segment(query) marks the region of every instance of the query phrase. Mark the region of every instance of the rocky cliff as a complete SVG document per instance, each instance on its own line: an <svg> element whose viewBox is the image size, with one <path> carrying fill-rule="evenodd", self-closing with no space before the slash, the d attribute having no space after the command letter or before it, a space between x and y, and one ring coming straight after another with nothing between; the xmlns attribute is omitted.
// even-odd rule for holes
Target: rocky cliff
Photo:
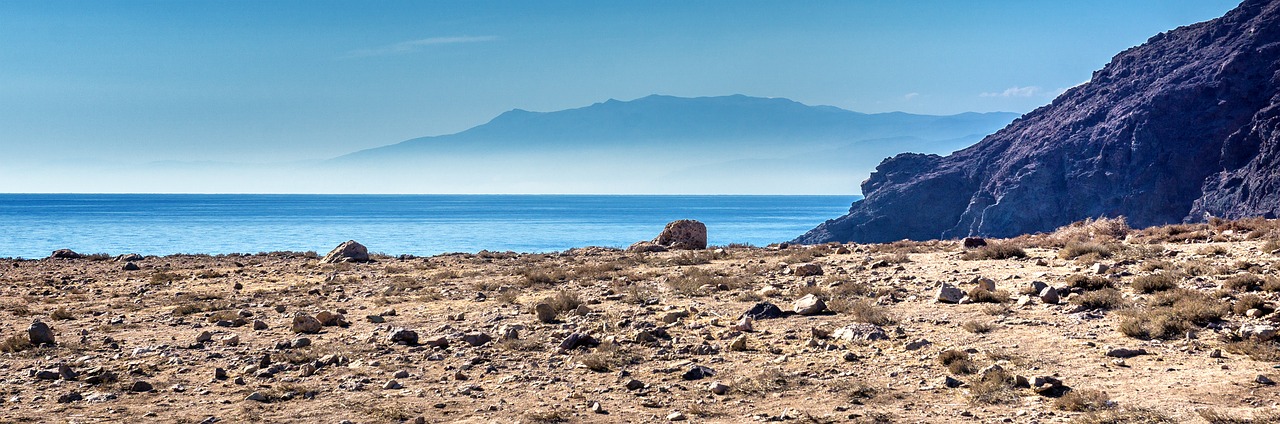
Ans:
<svg viewBox="0 0 1280 424"><path fill-rule="evenodd" d="M1280 209L1280 0L1248 0L1221 18L1168 31L1118 55L1086 83L1070 89L1049 104L1027 114L973 146L948 156L904 154L885 160L861 186L865 199L854 204L848 215L826 222L795 240L802 243L837 241L884 242L902 239L950 238L977 235L1000 237L1049 230L1083 218L1124 215L1134 227L1204 219L1208 215L1224 217L1276 216Z"/></svg>

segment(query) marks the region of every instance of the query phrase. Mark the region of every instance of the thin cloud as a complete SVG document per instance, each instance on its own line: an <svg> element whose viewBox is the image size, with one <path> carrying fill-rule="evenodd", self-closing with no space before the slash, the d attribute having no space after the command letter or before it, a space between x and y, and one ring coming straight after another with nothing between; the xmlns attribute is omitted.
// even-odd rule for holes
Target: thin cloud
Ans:
<svg viewBox="0 0 1280 424"><path fill-rule="evenodd" d="M346 53L342 58L351 58L395 55L411 53L427 47L441 45L471 43L494 41L499 38L495 36L452 36L448 37L435 37L401 42L373 48L353 50Z"/></svg>
<svg viewBox="0 0 1280 424"><path fill-rule="evenodd" d="M904 96L904 100L909 101L913 100L915 98L920 96L920 93L916 92L912 92L905 95Z"/></svg>
<svg viewBox="0 0 1280 424"><path fill-rule="evenodd" d="M1016 86L1005 89L1003 92L985 92L980 94L980 97L1000 97L1004 98L1023 97L1030 97L1035 96L1043 92L1041 88L1037 86L1020 87Z"/></svg>

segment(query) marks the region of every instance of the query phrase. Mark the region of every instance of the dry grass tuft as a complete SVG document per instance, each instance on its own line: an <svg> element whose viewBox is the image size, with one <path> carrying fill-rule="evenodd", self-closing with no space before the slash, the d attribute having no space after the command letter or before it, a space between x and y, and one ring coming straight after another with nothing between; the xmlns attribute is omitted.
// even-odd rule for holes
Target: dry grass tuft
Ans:
<svg viewBox="0 0 1280 424"><path fill-rule="evenodd" d="M970 392L969 397L971 403L993 405L1014 403L1019 399L1013 384L1013 376L1006 371L1000 370L982 374L971 379L968 383Z"/></svg>
<svg viewBox="0 0 1280 424"><path fill-rule="evenodd" d="M1125 311L1125 316L1119 324L1119 329L1123 334L1140 339L1171 339L1181 337L1189 331L1221 319L1229 310L1228 306L1223 302L1198 291L1185 289L1176 289L1155 295L1148 302L1147 308L1138 308Z"/></svg>
<svg viewBox="0 0 1280 424"><path fill-rule="evenodd" d="M1056 409L1073 412L1085 412L1098 411L1109 409L1109 396L1105 393L1095 390L1073 390L1054 400L1053 404Z"/></svg>
<svg viewBox="0 0 1280 424"><path fill-rule="evenodd" d="M1022 247L1012 243L1005 242L1003 243L992 243L980 248L967 251L960 258L964 260L1002 260L1016 258L1024 258L1028 256Z"/></svg>
<svg viewBox="0 0 1280 424"><path fill-rule="evenodd" d="M854 321L868 323L881 326L896 324L897 320L884 308L871 303L865 300L859 300L851 303L843 313L849 315Z"/></svg>
<svg viewBox="0 0 1280 424"><path fill-rule="evenodd" d="M964 351L954 350L946 350L939 353L938 361L952 373L958 375L964 375L971 374L977 371L977 366L970 359L970 355Z"/></svg>
<svg viewBox="0 0 1280 424"><path fill-rule="evenodd" d="M1111 257L1119 249L1115 245L1093 242L1073 242L1069 243L1058 252L1059 259L1075 259L1084 257L1088 257L1094 260Z"/></svg>
<svg viewBox="0 0 1280 424"><path fill-rule="evenodd" d="M1140 276L1134 279L1131 284L1131 288L1136 292L1141 293L1150 293L1171 290L1178 287L1178 277L1171 273L1164 272Z"/></svg>
<svg viewBox="0 0 1280 424"><path fill-rule="evenodd" d="M1071 422L1079 424L1172 424L1177 422L1168 416L1158 411L1142 408L1128 408L1124 409L1112 409L1096 412L1092 412L1076 418Z"/></svg>
<svg viewBox="0 0 1280 424"><path fill-rule="evenodd" d="M1071 297L1070 302L1080 305L1090 309L1101 310L1105 310L1121 308L1127 304L1120 291L1113 288L1105 288L1103 289L1084 293Z"/></svg>
<svg viewBox="0 0 1280 424"><path fill-rule="evenodd" d="M1198 415L1210 424L1269 424L1280 423L1280 413L1273 411L1257 411L1248 417L1236 416L1210 409L1197 410Z"/></svg>
<svg viewBox="0 0 1280 424"><path fill-rule="evenodd" d="M965 330L975 334L980 334L987 333L993 330L994 328L993 324L988 323L970 320L963 323L961 326Z"/></svg>

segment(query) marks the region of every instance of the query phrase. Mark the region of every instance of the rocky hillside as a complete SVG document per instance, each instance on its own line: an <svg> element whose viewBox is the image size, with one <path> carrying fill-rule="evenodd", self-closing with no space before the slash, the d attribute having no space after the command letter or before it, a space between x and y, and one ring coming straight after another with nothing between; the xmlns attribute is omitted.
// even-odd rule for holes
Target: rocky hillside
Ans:
<svg viewBox="0 0 1280 424"><path fill-rule="evenodd" d="M834 241L876 242L974 235L1004 236L1043 231L1085 218L1124 215L1135 227L1204 219L1208 215L1225 217L1274 216L1280 209L1280 15L1280 0L1248 0L1221 18L1156 35L1142 45L1120 53L1086 83L1069 90L1050 104L1027 114L977 144L948 156L904 154L885 160L861 186L866 199L854 204L847 216L826 222L796 240L807 244Z"/></svg>

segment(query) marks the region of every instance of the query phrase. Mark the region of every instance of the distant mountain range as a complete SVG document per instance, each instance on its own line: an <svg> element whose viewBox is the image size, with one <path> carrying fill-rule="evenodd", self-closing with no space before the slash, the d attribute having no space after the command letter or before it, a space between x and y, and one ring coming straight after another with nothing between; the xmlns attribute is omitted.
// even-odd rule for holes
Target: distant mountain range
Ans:
<svg viewBox="0 0 1280 424"><path fill-rule="evenodd" d="M854 204L848 215L826 222L796 240L807 244L834 241L885 242L903 239L957 238L972 235L1004 237L1049 230L1084 218L1126 216L1130 225L1141 227L1218 217L1280 216L1280 0L1247 0L1221 18L1179 28L1153 36L1144 44L1119 53L1086 83L1066 91L1051 103L1029 113L979 143L948 156L903 154L884 161L861 186L866 198Z"/></svg>
<svg viewBox="0 0 1280 424"><path fill-rule="evenodd" d="M489 191L503 192L504 183L515 192L540 191L537 187L580 186L587 192L714 193L855 193L851 178L864 178L878 161L901 152L947 153L968 146L1016 118L1017 114L998 112L936 116L899 113L864 114L829 106L811 106L780 98L762 98L739 95L691 98L654 95L630 101L611 100L580 108L552 112L508 111L482 125L454 134L416 138L388 146L360 151L326 161L323 166L362 167L390 179L420 176L430 183L445 184L488 182Z"/></svg>

